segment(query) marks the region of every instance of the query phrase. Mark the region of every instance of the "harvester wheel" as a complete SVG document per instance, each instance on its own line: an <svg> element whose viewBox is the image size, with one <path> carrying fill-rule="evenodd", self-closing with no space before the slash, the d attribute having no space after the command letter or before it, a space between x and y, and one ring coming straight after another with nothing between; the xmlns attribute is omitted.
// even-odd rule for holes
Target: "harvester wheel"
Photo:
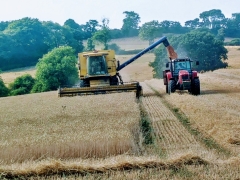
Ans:
<svg viewBox="0 0 240 180"><path fill-rule="evenodd" d="M141 87L140 84L137 88L136 97L138 98L143 95L142 85Z"/></svg>
<svg viewBox="0 0 240 180"><path fill-rule="evenodd" d="M192 85L192 94L195 95L199 95L200 93L200 82L199 78L197 78L193 80Z"/></svg>
<svg viewBox="0 0 240 180"><path fill-rule="evenodd" d="M117 77L116 76L112 76L110 80L110 84L113 85L118 85L119 83L119 81Z"/></svg>
<svg viewBox="0 0 240 180"><path fill-rule="evenodd" d="M80 80L80 87L88 87L88 85L86 81L84 80Z"/></svg>
<svg viewBox="0 0 240 180"><path fill-rule="evenodd" d="M176 90L176 85L174 80L170 80L168 84L168 93L170 94L175 92Z"/></svg>

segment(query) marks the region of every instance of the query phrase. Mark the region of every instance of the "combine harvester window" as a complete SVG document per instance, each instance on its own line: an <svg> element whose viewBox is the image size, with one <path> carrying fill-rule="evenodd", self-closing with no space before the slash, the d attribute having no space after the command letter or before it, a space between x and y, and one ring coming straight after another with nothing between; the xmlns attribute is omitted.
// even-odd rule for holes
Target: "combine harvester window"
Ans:
<svg viewBox="0 0 240 180"><path fill-rule="evenodd" d="M104 56L92 56L88 57L88 63L89 75L103 75L107 74L107 69Z"/></svg>

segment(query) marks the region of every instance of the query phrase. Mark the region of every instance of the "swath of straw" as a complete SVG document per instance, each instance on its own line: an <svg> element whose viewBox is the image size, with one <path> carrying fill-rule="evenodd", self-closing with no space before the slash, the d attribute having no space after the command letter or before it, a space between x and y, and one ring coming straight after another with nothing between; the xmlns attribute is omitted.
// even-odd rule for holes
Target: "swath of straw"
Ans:
<svg viewBox="0 0 240 180"><path fill-rule="evenodd" d="M1 169L0 172L2 177L9 178L23 177L40 176L44 176L60 174L72 174L77 173L83 175L87 173L104 173L108 171L119 171L137 169L149 168L172 169L178 169L185 165L206 165L210 163L203 159L198 156L190 155L192 154L187 154L175 159L164 162L165 161L150 159L140 159L120 160L114 163L108 162L104 164L100 165L89 165L78 163L72 163L63 162L55 160L42 164L36 165L35 168L23 169L19 170L15 169Z"/></svg>

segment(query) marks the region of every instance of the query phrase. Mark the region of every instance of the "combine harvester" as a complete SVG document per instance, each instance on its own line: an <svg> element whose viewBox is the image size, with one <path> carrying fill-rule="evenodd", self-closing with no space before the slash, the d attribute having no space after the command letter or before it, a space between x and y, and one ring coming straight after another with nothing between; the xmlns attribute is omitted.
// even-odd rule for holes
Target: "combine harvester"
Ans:
<svg viewBox="0 0 240 180"><path fill-rule="evenodd" d="M138 82L123 82L121 75L120 76L119 71L137 59L157 46L162 43L167 48L170 58L173 59L177 58L177 55L174 50L170 45L166 37L162 37L157 41L124 63L120 65L119 61L116 60L115 56L115 52L112 50L105 50L84 52L78 54L79 68L79 74L80 82L79 86L75 87L59 87L58 92L59 97L69 96L73 96L91 94L102 94L112 92L130 92L132 91L136 93L136 97L142 96L142 88Z"/></svg>

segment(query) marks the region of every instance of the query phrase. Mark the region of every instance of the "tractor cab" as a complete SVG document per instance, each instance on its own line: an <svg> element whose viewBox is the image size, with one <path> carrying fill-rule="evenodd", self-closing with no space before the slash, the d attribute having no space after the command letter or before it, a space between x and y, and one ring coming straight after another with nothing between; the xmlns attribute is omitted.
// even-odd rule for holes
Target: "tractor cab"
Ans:
<svg viewBox="0 0 240 180"><path fill-rule="evenodd" d="M175 71L184 70L189 70L190 72L191 68L191 65L190 60L181 60L179 59L178 61L174 61L174 67Z"/></svg>
<svg viewBox="0 0 240 180"><path fill-rule="evenodd" d="M166 68L170 68L170 72L171 70L175 76L176 75L178 74L180 70L185 70L189 72L191 72L192 68L191 64L192 62L192 60L188 59L173 59L175 60L171 60L171 62L167 62L166 67Z"/></svg>

